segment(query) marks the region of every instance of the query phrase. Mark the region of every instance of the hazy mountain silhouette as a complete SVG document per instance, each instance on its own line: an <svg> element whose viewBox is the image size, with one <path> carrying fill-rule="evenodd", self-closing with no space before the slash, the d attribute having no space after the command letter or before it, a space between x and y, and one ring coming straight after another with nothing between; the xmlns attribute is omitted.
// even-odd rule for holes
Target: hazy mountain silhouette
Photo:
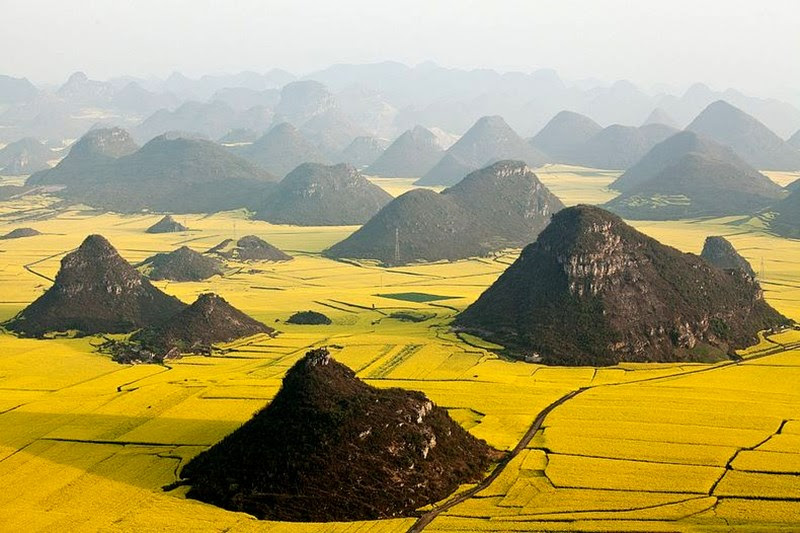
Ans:
<svg viewBox="0 0 800 533"><path fill-rule="evenodd" d="M353 167L346 164L340 164L329 166L313 163L304 163L288 174L258 208L256 217L277 224L287 224L307 226L350 225L365 223L386 204L392 200L391 196L378 186L370 182Z"/></svg>
<svg viewBox="0 0 800 533"><path fill-rule="evenodd" d="M680 129L679 124L662 108L658 107L651 112L641 125L644 126L652 124L662 124L676 129Z"/></svg>
<svg viewBox="0 0 800 533"><path fill-rule="evenodd" d="M603 128L589 117L570 111L561 111L547 123L545 127L530 140L531 144L540 150L556 162L568 162L574 160L576 148L582 145L601 132Z"/></svg>
<svg viewBox="0 0 800 533"><path fill-rule="evenodd" d="M351 143L340 152L336 158L339 162L347 163L359 169L369 166L377 160L389 145L389 140L368 136L358 136Z"/></svg>
<svg viewBox="0 0 800 533"><path fill-rule="evenodd" d="M789 145L755 118L724 101L720 100L711 104L686 127L688 129L730 147L743 159L756 168L762 170L800 170L800 152Z"/></svg>
<svg viewBox="0 0 800 533"><path fill-rule="evenodd" d="M68 186L81 183L92 182L98 179L109 170L117 158L135 153L139 148L128 132L120 128L102 128L90 130L71 147L69 153L54 168L41 171L34 174L26 181L27 185L59 184Z"/></svg>
<svg viewBox="0 0 800 533"><path fill-rule="evenodd" d="M276 176L283 177L299 165L307 162L320 163L324 164L329 162L329 158L291 124L284 122L275 126L260 138L248 146L243 146L235 152Z"/></svg>
<svg viewBox="0 0 800 533"><path fill-rule="evenodd" d="M158 136L134 153L116 159L105 157L101 166L91 165L81 168L69 168L79 177L78 181L66 181L67 188L56 193L67 199L106 209L122 212L136 212L146 209L164 212L183 213L206 213L253 206L273 187L276 178L245 160L230 153L222 147L209 141ZM33 175L28 181L35 183L64 183L59 168L73 156L74 148L68 157L52 170Z"/></svg>
<svg viewBox="0 0 800 533"><path fill-rule="evenodd" d="M426 173L441 159L443 151L436 137L432 132L421 126L417 126L400 135L365 171L366 174L387 177L420 177Z"/></svg>
<svg viewBox="0 0 800 533"><path fill-rule="evenodd" d="M499 160L520 160L531 166L538 166L546 162L547 157L516 134L500 116L487 116L480 119L452 146L448 149L440 162L415 183L419 185L452 185L461 180L466 174Z"/></svg>
<svg viewBox="0 0 800 533"><path fill-rule="evenodd" d="M49 162L58 157L55 153L37 140L29 137L10 143L0 150L0 175L26 175L50 168Z"/></svg>
<svg viewBox="0 0 800 533"><path fill-rule="evenodd" d="M587 167L605 169L626 169L633 165L657 144L675 134L677 130L662 124L652 124L647 126L637 127L614 125L605 128L585 142L572 150L573 155L571 160L567 162Z"/></svg>

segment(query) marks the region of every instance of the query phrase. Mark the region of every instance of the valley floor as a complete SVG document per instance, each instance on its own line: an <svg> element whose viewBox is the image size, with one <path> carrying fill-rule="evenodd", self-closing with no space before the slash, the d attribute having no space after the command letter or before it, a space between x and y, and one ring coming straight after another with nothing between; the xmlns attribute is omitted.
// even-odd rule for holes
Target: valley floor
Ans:
<svg viewBox="0 0 800 533"><path fill-rule="evenodd" d="M382 269L373 265L336 262L320 257L318 252L352 232L353 227L295 228L250 221L238 213L176 218L193 230L183 234L149 235L143 231L160 217L155 215L121 216L82 209L54 212L51 198L37 197L0 203L0 232L31 225L46 235L0 242L0 320L13 315L48 287L62 256L90 233L102 233L131 263L184 244L202 252L227 237L256 234L297 257L289 263L235 265L224 277L198 283L158 283L160 287L186 301L212 289L246 312L283 332L277 338L255 337L235 343L213 357L187 357L164 366L123 366L94 351L99 338L31 340L0 333L0 487L0 529L7 531L405 531L409 529L432 531L769 531L800 528L800 331L767 336L738 363L700 364L629 364L606 368L555 368L503 360L482 340L454 335L446 326L454 314L474 300L515 259L518 250L469 261ZM185 487L165 491L185 462L238 427L273 398L287 369L311 347L324 345L371 385L422 390L469 431L513 455L490 480L423 511L422 518L335 524L294 524L266 522L184 498ZM767 299L781 312L800 320L800 243L764 234L759 219L728 219L635 223L640 230L686 251L699 252L707 234L726 235L761 275ZM614 173L550 166L538 174L567 204L603 202L614 196L606 188ZM286 325L289 314L306 308L324 312L335 321L331 326ZM421 322L404 322L389 316L400 310L416 310L431 317Z"/></svg>

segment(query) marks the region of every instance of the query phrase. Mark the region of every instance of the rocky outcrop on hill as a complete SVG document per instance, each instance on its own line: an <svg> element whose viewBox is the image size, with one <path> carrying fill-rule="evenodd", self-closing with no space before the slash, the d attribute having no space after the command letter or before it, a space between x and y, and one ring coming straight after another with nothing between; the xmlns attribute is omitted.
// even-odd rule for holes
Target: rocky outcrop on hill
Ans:
<svg viewBox="0 0 800 533"><path fill-rule="evenodd" d="M132 266L124 260L105 238L99 235L89 235L77 249L66 255L61 262L61 267L52 285L45 293L5 324L6 328L22 335L39 337L50 332L76 331L83 334L129 332L142 327L160 323L183 309L186 305L176 298L165 294L155 287Z"/></svg>
<svg viewBox="0 0 800 533"><path fill-rule="evenodd" d="M710 236L706 238L701 254L701 257L713 265L724 270L737 270L745 273L755 278L755 273L750 264L745 258L741 256L729 241L725 238L721 236Z"/></svg>
<svg viewBox="0 0 800 533"><path fill-rule="evenodd" d="M618 217L597 207L581 205L560 211L535 242L524 249L521 255L480 298L456 318L455 325L505 346L512 352L527 360L559 365L611 365L621 362L705 361L726 356L731 350L755 343L757 331L787 323L786 319L765 302L760 287L750 275L740 271L721 270L693 254L686 254L662 244L627 225Z"/></svg>
<svg viewBox="0 0 800 533"><path fill-rule="evenodd" d="M188 496L232 510L246 512L263 519L313 522L376 519L410 515L418 508L443 499L463 483L475 482L482 477L496 454L486 443L473 437L451 419L446 410L435 405L422 393L395 388L375 388L358 379L352 370L332 359L326 349L316 349L309 352L287 372L280 390L271 403L231 435L190 461L180 473L191 486Z"/></svg>

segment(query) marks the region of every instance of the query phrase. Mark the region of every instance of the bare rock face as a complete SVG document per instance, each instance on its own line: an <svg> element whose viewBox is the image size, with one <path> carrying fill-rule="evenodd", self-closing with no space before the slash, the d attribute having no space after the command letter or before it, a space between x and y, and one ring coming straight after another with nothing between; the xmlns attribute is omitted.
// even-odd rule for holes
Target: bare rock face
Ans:
<svg viewBox="0 0 800 533"><path fill-rule="evenodd" d="M501 344L528 360L564 365L609 365L624 361L638 362L701 361L724 357L731 350L755 342L757 331L789 322L764 301L760 287L750 275L740 270L722 270L693 255L665 246L635 230L613 214L596 207L582 205L566 209L557 214L535 242L524 249L517 261L473 304L457 317L455 324Z"/></svg>
<svg viewBox="0 0 800 533"><path fill-rule="evenodd" d="M705 241L701 256L713 265L724 270L731 270L743 272L752 277L755 277L755 273L750 264L745 258L740 255L729 241L723 237L719 236L708 236Z"/></svg>
<svg viewBox="0 0 800 533"><path fill-rule="evenodd" d="M99 235L89 235L78 249L66 255L61 262L61 267L52 286L40 297L5 325L8 329L27 336L41 336L48 332L77 331L84 334L105 333L123 333L160 322L182 310L186 305L176 298L165 294L155 287L132 266L124 260L105 238Z"/></svg>
<svg viewBox="0 0 800 533"><path fill-rule="evenodd" d="M247 512L263 519L299 521L365 520L409 515L417 508L444 498L455 490L459 484L478 481L497 454L486 443L473 437L451 419L445 410L435 405L422 393L395 388L378 389L364 383L348 368L332 359L326 349L316 349L309 352L287 372L281 389L270 404L232 434L188 463L181 474L191 486L188 496L232 510Z"/></svg>

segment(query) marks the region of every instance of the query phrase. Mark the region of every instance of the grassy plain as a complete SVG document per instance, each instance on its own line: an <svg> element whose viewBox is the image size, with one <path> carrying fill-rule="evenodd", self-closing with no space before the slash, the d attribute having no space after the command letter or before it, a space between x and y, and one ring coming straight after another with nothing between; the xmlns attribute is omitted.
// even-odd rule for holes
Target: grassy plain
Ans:
<svg viewBox="0 0 800 533"><path fill-rule="evenodd" d="M10 317L48 287L62 256L90 233L103 233L132 263L183 244L202 252L225 238L254 233L296 256L292 262L236 265L224 276L197 283L159 283L160 288L188 302L209 289L282 332L277 338L255 337L232 344L213 357L187 357L164 366L121 366L94 351L95 338L39 341L0 334L0 485L0 529L8 531L405 531L414 519L334 524L292 524L264 522L184 498L185 488L163 491L186 461L239 426L276 394L284 373L311 346L329 345L335 356L374 386L419 389L445 408L472 433L500 449L513 449L544 407L574 390L584 389L550 413L530 443L483 491L437 516L427 529L433 531L695 531L800 529L800 333L789 332L764 339L740 364L630 364L607 368L552 368L501 359L490 344L448 331L450 317L474 300L513 261L518 251L465 261L391 268L331 261L318 255L321 250L352 232L354 227L297 228L246 220L243 213L179 217L192 231L154 236L143 232L159 216L102 214L83 208L54 212L52 198L34 197L0 204L0 232L31 225L45 235L0 243L0 318ZM718 219L677 222L636 222L638 229L681 249L698 253L707 234L725 234L762 273L766 296L781 312L800 320L800 243L765 234L756 219ZM616 175L571 167L547 167L539 175L567 204L604 202L615 194L606 188ZM294 311L319 310L334 319L331 326L303 326L284 323ZM393 299L377 295L413 293L449 296L449 300ZM419 323L391 319L391 313L411 310L432 317ZM393 183L395 195L410 184Z"/></svg>

